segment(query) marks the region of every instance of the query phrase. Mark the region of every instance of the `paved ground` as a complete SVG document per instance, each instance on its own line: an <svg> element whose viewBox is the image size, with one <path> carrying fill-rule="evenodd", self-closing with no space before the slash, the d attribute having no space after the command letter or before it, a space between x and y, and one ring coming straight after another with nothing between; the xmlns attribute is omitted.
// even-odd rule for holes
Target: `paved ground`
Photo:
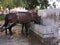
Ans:
<svg viewBox="0 0 60 45"><path fill-rule="evenodd" d="M13 34L13 39L11 39L9 35L6 36L4 32L0 32L0 45L41 45L42 43L37 39L33 36L31 35L28 36L30 37L26 37L26 36L21 34L21 25L16 25L16 26L12 28L14 35Z"/></svg>
<svg viewBox="0 0 60 45"><path fill-rule="evenodd" d="M21 34L21 25L16 25L16 26L12 28L13 34L14 34L12 39L11 39L8 34L7 37L4 32L0 32L0 45L49 45L51 44L47 44L41 43L42 42L38 39L40 38L37 38L33 35L29 35L27 38L26 36ZM1 24L3 24L4 21L3 21L1 22L0 23ZM59 45L59 44L58 43L58 45Z"/></svg>

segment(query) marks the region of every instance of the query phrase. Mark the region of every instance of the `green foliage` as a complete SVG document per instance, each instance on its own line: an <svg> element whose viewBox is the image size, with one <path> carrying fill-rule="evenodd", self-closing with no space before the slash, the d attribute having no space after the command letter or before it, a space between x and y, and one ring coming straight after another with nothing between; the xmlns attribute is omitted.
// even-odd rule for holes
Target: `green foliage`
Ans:
<svg viewBox="0 0 60 45"><path fill-rule="evenodd" d="M0 16L0 20L4 20L6 18L4 16Z"/></svg>
<svg viewBox="0 0 60 45"><path fill-rule="evenodd" d="M26 0L26 8L29 9L34 9L38 4L39 6L39 2L36 0Z"/></svg>
<svg viewBox="0 0 60 45"><path fill-rule="evenodd" d="M49 4L48 0L41 0L40 5L40 9L45 9L49 6L48 2Z"/></svg>
<svg viewBox="0 0 60 45"><path fill-rule="evenodd" d="M14 3L13 2L14 0L4 0L3 5L4 8L13 8L14 7Z"/></svg>
<svg viewBox="0 0 60 45"><path fill-rule="evenodd" d="M11 8L12 8L20 6L25 7L27 9L33 9L37 6L39 5L41 9L47 8L49 4L48 5L48 0L0 0L1 4L0 5L1 5L5 8L8 8L6 7Z"/></svg>
<svg viewBox="0 0 60 45"><path fill-rule="evenodd" d="M55 7L56 9L56 4L55 3L57 2L53 2L54 9Z"/></svg>
<svg viewBox="0 0 60 45"><path fill-rule="evenodd" d="M33 9L37 6L40 6L40 9L44 9L48 7L49 6L48 2L49 4L48 0L25 0L26 4L26 8L29 9Z"/></svg>

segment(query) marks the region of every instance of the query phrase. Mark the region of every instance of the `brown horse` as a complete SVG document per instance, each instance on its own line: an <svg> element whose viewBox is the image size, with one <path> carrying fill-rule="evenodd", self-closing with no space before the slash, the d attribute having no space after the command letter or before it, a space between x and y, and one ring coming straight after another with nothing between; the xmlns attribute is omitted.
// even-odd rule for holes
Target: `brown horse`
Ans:
<svg viewBox="0 0 60 45"><path fill-rule="evenodd" d="M10 25L8 29L9 29L10 36L11 35L13 35L12 32L11 28L17 24L18 23L22 24L22 34L23 32L23 28L25 25L26 33L27 36L28 32L28 28L27 24L33 21L38 24L40 24L40 21L38 17L40 17L38 15L34 15L29 12L20 12L18 13L10 13L5 16L5 22L3 26L4 27L5 27L10 24L12 23L12 25ZM5 33L7 34L7 29L5 29Z"/></svg>

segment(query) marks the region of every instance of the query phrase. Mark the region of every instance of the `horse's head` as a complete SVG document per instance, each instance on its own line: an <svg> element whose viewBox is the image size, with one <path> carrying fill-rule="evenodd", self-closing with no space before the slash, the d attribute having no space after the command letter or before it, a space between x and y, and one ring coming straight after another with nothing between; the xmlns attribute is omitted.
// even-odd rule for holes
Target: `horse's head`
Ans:
<svg viewBox="0 0 60 45"><path fill-rule="evenodd" d="M35 15L33 15L33 21L37 24L41 24L41 16Z"/></svg>
<svg viewBox="0 0 60 45"><path fill-rule="evenodd" d="M33 21L37 24L41 24L41 16L36 15L38 14L33 14L30 12L28 12L28 15L31 20L32 18L32 22Z"/></svg>

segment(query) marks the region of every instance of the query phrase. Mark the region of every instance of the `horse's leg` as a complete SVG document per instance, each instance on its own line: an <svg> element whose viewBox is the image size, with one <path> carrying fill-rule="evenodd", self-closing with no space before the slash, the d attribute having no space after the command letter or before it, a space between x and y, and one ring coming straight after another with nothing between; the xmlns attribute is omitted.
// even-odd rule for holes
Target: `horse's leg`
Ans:
<svg viewBox="0 0 60 45"><path fill-rule="evenodd" d="M9 31L10 36L14 35L13 34L12 31L12 26L11 28L10 26Z"/></svg>
<svg viewBox="0 0 60 45"><path fill-rule="evenodd" d="M28 34L28 27L26 23L25 25L25 27L26 31L25 29L26 37Z"/></svg>
<svg viewBox="0 0 60 45"><path fill-rule="evenodd" d="M22 24L22 30L21 31L23 35L24 33L23 34L24 24Z"/></svg>
<svg viewBox="0 0 60 45"><path fill-rule="evenodd" d="M8 24L8 15L6 15L5 18L5 22L3 26L7 26Z"/></svg>
<svg viewBox="0 0 60 45"><path fill-rule="evenodd" d="M5 18L5 22L3 26L4 27L5 26L6 27L8 23ZM5 33L7 36L7 30L6 28Z"/></svg>
<svg viewBox="0 0 60 45"><path fill-rule="evenodd" d="M6 28L5 33L7 36L7 30Z"/></svg>
<svg viewBox="0 0 60 45"><path fill-rule="evenodd" d="M6 14L5 18L5 22L3 26L4 27L6 27L8 24L8 16ZM7 36L7 30L6 28L5 33Z"/></svg>

